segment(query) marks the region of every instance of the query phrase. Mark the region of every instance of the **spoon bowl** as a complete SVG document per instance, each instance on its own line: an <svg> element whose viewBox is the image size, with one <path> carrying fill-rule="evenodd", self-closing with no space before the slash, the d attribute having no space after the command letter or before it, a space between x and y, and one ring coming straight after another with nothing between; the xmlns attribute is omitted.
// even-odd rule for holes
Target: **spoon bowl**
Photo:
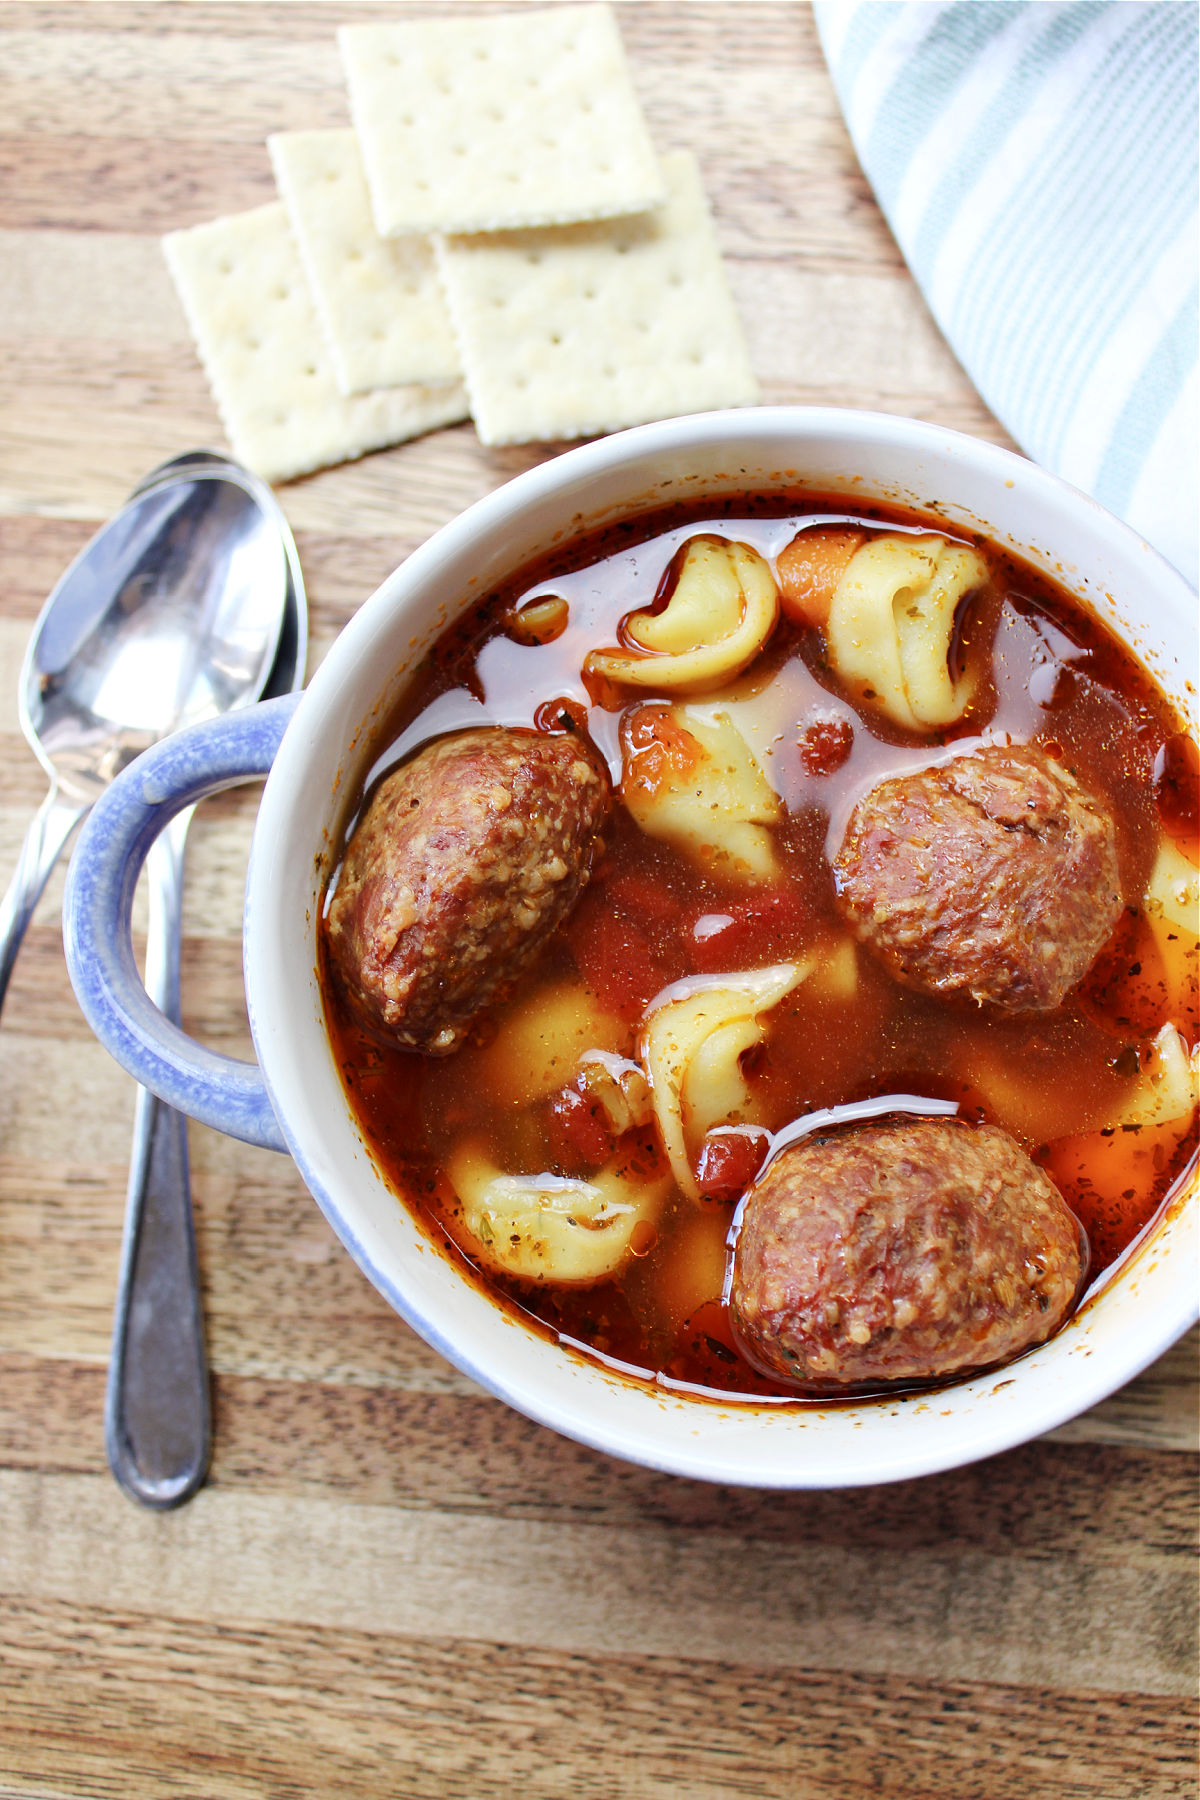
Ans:
<svg viewBox="0 0 1200 1800"><path fill-rule="evenodd" d="M57 584L39 617L23 663L19 699L21 726L36 756L64 796L90 805L128 762L169 732L258 698L275 659L284 615L280 603L289 575L283 541L252 490L225 465L188 467L137 494L83 551Z"/></svg>

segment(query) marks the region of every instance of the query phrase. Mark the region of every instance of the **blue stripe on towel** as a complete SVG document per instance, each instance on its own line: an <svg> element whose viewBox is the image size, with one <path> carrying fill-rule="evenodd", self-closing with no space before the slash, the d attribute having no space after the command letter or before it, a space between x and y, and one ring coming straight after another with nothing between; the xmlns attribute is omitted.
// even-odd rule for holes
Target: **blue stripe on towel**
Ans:
<svg viewBox="0 0 1200 1800"><path fill-rule="evenodd" d="M1141 529L1194 582L1196 578L1197 420L1180 421L1179 403L1192 406L1199 321L1195 279L1200 181L1197 6L1184 0L815 0L817 20L847 123L866 172L912 270L953 350L990 407L1028 454L1086 490ZM1164 472L1178 485L1173 504L1145 500Z"/></svg>
<svg viewBox="0 0 1200 1800"><path fill-rule="evenodd" d="M1100 466L1094 495L1106 508L1122 517L1149 452L1198 359L1196 321L1200 294L1195 286L1148 357L1133 400L1127 401Z"/></svg>

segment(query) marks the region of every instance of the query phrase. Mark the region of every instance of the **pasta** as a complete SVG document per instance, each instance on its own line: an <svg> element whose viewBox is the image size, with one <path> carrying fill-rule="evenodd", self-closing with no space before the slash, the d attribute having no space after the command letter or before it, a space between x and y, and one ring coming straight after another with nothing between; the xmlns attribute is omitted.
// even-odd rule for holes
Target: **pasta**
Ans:
<svg viewBox="0 0 1200 1800"><path fill-rule="evenodd" d="M1144 909L1157 933L1177 931L1194 937L1200 934L1200 876L1195 865L1170 841L1164 840L1160 844L1147 888Z"/></svg>
<svg viewBox="0 0 1200 1800"><path fill-rule="evenodd" d="M643 707L625 722L622 789L626 806L643 831L680 849L704 868L741 878L766 878L776 872L776 861L771 829L782 818L781 804L729 714L718 709Z"/></svg>
<svg viewBox="0 0 1200 1800"><path fill-rule="evenodd" d="M598 1049L590 1049L581 1057L576 1080L583 1097L597 1110L614 1137L619 1137L627 1131L648 1124L654 1114L645 1073L635 1061Z"/></svg>
<svg viewBox="0 0 1200 1800"><path fill-rule="evenodd" d="M1137 1083L1131 1096L1111 1124L1116 1127L1166 1124L1190 1119L1197 1102L1197 1057L1189 1055L1185 1039L1172 1023L1162 1027L1152 1042L1143 1049Z"/></svg>
<svg viewBox="0 0 1200 1800"><path fill-rule="evenodd" d="M1145 894L1142 908L1160 957L1159 975L1168 1017L1185 1019L1195 1004L1198 953L1200 949L1200 877L1195 864L1186 857L1171 840L1161 840Z"/></svg>
<svg viewBox="0 0 1200 1800"><path fill-rule="evenodd" d="M674 589L663 612L638 611L625 618L623 629L632 646L629 650L598 650L590 652L583 665L585 674L622 684L649 687L668 692L695 692L713 688L737 674L751 662L773 630L779 614L779 594L769 565L757 551L742 543L702 534L690 539L684 548Z"/></svg>
<svg viewBox="0 0 1200 1800"><path fill-rule="evenodd" d="M461 1144L447 1163L447 1175L461 1205L462 1224L482 1260L497 1271L534 1282L586 1286L610 1277L637 1246L636 1234L641 1225L648 1242L653 1240L654 1221L670 1183L666 1175L655 1178L634 1163L606 1166L586 1181L547 1174L513 1175L501 1172L475 1142Z"/></svg>
<svg viewBox="0 0 1200 1800"><path fill-rule="evenodd" d="M914 537L884 534L869 540L851 558L835 589L827 626L827 648L833 668L852 695L907 730L921 732L953 723L962 715L975 687L973 676L951 673L950 660L956 617L963 599L987 580L986 564L973 550L938 537Z"/></svg>
<svg viewBox="0 0 1200 1800"><path fill-rule="evenodd" d="M647 1016L639 1048L648 1075L659 1132L677 1185L690 1199L699 1200L699 1189L692 1163L691 1148L715 1125L734 1121L752 1122L752 1100L739 1059L766 1034L760 1017L779 1003L811 970L808 960L745 972L680 982Z"/></svg>
<svg viewBox="0 0 1200 1800"><path fill-rule="evenodd" d="M563 981L518 1001L507 1013L496 1037L483 1050L463 1053L475 1062L474 1076L481 1080L503 1105L525 1104L549 1095L571 1078L585 1053L596 1050L614 1052L625 1048L630 1031L620 1018L602 1009L582 985Z"/></svg>

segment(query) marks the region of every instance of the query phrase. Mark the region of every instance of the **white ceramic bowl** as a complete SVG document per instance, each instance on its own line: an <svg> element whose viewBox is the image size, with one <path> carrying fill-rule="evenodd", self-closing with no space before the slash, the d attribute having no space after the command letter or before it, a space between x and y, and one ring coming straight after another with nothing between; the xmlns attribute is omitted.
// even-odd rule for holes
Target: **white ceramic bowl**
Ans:
<svg viewBox="0 0 1200 1800"><path fill-rule="evenodd" d="M618 1457L692 1477L767 1487L834 1487L915 1477L1003 1450L1059 1424L1110 1394L1164 1351L1196 1318L1200 1275L1195 1181L1054 1340L1001 1371L930 1395L823 1406L727 1405L633 1384L542 1339L495 1306L434 1249L376 1170L349 1110L327 1040L314 964L320 885L346 782L358 773L356 750L396 697L416 659L449 619L560 537L621 514L689 496L805 487L929 508L986 534L1061 580L1132 645L1186 718L1195 710L1196 596L1157 554L1099 506L1029 463L982 442L901 418L821 409L777 408L697 416L639 428L574 450L515 479L441 530L392 575L344 629L299 704L283 700L181 736L139 760L96 808L73 859L66 911L68 958L79 998L98 1036L139 1080L205 1123L291 1152L325 1216L368 1277L418 1332L467 1374L532 1418ZM137 871L152 838L184 803L268 768L246 888L244 958L249 1014L261 1071L202 1050L163 1020L141 990L129 945L129 914Z"/></svg>

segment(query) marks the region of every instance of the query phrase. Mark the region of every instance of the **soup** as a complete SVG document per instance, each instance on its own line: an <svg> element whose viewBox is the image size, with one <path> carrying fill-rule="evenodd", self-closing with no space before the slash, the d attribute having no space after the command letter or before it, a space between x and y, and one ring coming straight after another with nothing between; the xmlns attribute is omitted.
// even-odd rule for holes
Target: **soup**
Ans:
<svg viewBox="0 0 1200 1800"><path fill-rule="evenodd" d="M637 516L569 544L490 595L439 640L378 736L346 829L348 842L389 780L432 744L448 747L443 786L455 788L454 751L503 726L579 747L567 787L607 770L615 800L592 836L574 902L517 973L443 1023L442 1041L396 1030L349 983L330 924L348 880L335 870L321 930L321 973L329 1031L348 1096L378 1167L434 1240L502 1304L572 1349L640 1378L727 1396L795 1396L796 1387L750 1355L730 1313L730 1264L745 1199L817 1123L835 1136L861 1117L930 1115L1003 1131L1062 1196L1087 1236L1089 1280L1111 1264L1156 1214L1195 1158L1196 1126L1188 1059L1197 1041L1195 748L1139 664L1068 595L1022 564L929 518L882 508L850 512L843 498L793 495L736 499ZM1120 902L1093 923L1081 965L1029 1006L1016 989L945 985L848 912L849 879L838 858L866 796L1012 744L1056 770L1109 822ZM620 1213L623 1233L558 1229L556 1208L599 1193L598 1225ZM519 1225L498 1245L494 1226L538 1195L538 1234ZM721 611L732 565L739 602L727 619ZM767 610L758 639L745 628L758 606Z"/></svg>

